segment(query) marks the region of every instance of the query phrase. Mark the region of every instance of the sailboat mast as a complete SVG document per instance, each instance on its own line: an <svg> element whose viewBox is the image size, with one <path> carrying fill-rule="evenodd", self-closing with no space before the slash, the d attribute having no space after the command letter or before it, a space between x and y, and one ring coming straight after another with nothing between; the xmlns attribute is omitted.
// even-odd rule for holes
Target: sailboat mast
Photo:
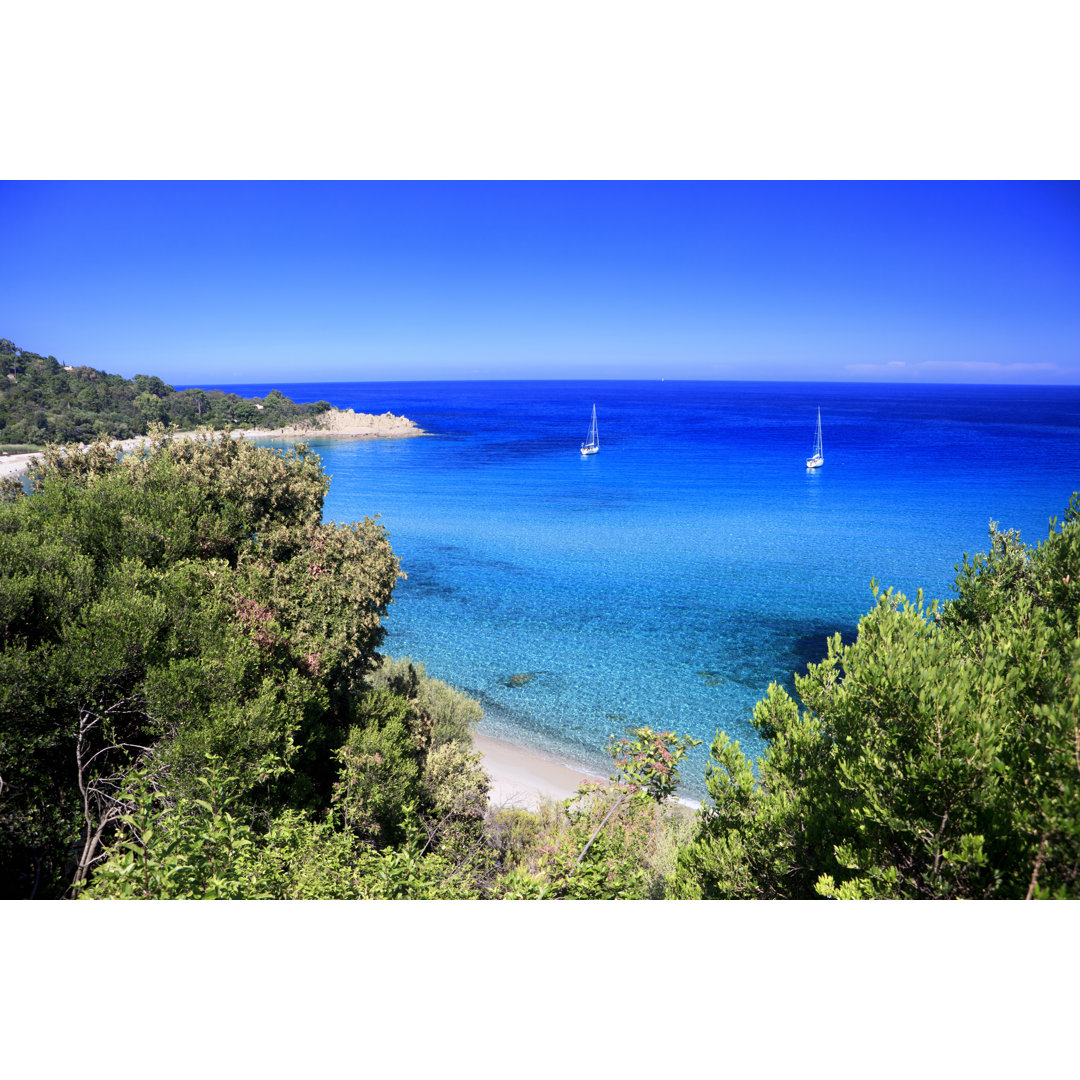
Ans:
<svg viewBox="0 0 1080 1080"><path fill-rule="evenodd" d="M813 456L807 460L806 464L809 469L815 469L823 464L823 453L821 419L820 408L819 406L818 411L817 425L815 433L815 440Z"/></svg>

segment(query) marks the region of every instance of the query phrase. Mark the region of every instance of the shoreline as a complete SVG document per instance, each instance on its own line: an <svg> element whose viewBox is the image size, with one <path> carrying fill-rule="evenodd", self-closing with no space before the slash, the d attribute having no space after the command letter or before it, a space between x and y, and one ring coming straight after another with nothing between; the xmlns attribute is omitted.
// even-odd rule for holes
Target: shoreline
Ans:
<svg viewBox="0 0 1080 1080"><path fill-rule="evenodd" d="M588 772L570 762L543 756L540 752L522 747L488 735L473 733L473 747L483 755L483 765L491 780L488 802L491 809L515 808L535 811L544 799L558 801L572 797L582 782L605 782L609 778Z"/></svg>
<svg viewBox="0 0 1080 1080"><path fill-rule="evenodd" d="M539 750L528 748L477 732L473 736L473 749L483 755L483 766L492 780L487 802L492 810L515 808L535 812L544 800L557 802L572 797L581 783L609 783L609 776L590 772L575 763L545 754ZM695 812L701 808L702 800L695 800L676 794L673 802Z"/></svg>
<svg viewBox="0 0 1080 1080"><path fill-rule="evenodd" d="M333 408L312 422L292 424L279 428L252 428L212 433L231 437L277 439L300 441L312 438L410 438L429 434L411 420L388 412L380 415L357 413L353 409L343 410ZM26 471L32 461L41 457L42 451L24 454L0 455L0 477L18 475ZM113 445L126 452L146 443L151 436L143 435L123 440L114 440ZM200 431L180 431L173 434L172 438L197 438Z"/></svg>

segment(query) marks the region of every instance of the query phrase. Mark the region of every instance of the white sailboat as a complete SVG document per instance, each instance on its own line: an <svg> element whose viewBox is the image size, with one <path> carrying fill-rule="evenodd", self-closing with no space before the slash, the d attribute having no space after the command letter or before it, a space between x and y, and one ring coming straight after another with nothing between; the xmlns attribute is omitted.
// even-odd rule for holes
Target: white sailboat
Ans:
<svg viewBox="0 0 1080 1080"><path fill-rule="evenodd" d="M819 407L818 414L815 443L813 456L806 461L806 467L810 469L817 468L823 465L824 460L823 456L822 435L820 409Z"/></svg>
<svg viewBox="0 0 1080 1080"><path fill-rule="evenodd" d="M598 452L599 448L599 443L597 421L596 408L594 403L592 413L592 419L589 434L586 442L582 444L580 451L583 456L594 454Z"/></svg>

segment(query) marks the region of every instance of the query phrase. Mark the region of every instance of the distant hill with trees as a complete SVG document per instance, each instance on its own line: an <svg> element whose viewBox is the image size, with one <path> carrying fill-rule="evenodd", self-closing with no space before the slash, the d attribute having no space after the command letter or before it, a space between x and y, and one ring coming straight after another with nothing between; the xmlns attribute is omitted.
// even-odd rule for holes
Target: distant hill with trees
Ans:
<svg viewBox="0 0 1080 1080"><path fill-rule="evenodd" d="M0 339L0 445L39 445L77 441L88 444L101 434L122 440L147 433L151 423L177 424L183 430L205 425L220 430L238 427L277 428L322 414L331 408L329 402L295 403L275 389L264 398L246 398L219 390L188 389L179 392L158 377L137 374L132 380L87 366L64 365L53 356L45 356L20 348L8 339Z"/></svg>

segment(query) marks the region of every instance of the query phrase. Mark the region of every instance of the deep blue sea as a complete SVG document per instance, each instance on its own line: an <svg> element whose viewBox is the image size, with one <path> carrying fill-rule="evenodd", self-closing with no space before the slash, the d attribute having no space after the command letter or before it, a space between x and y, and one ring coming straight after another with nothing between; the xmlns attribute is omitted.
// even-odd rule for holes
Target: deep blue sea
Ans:
<svg viewBox="0 0 1080 1080"><path fill-rule="evenodd" d="M723 728L754 757L762 747L749 719L773 679L793 690L793 673L825 655L827 637L838 631L849 639L872 602L871 579L912 596L948 598L961 554L986 550L989 520L1039 542L1080 484L1080 388L693 382L504 382L277 384L294 401L320 400L366 412L404 414L432 434L404 440L312 440L332 480L324 516L342 523L379 514L406 573L390 610L385 652L422 661L428 672L479 698L485 709L482 731L606 772L608 735L640 723L692 733L704 742L683 772L683 795L701 797L708 742ZM578 454L596 404L602 450L588 459ZM825 465L815 472L805 469L821 407ZM226 387L245 396L264 396L270 384Z"/></svg>

